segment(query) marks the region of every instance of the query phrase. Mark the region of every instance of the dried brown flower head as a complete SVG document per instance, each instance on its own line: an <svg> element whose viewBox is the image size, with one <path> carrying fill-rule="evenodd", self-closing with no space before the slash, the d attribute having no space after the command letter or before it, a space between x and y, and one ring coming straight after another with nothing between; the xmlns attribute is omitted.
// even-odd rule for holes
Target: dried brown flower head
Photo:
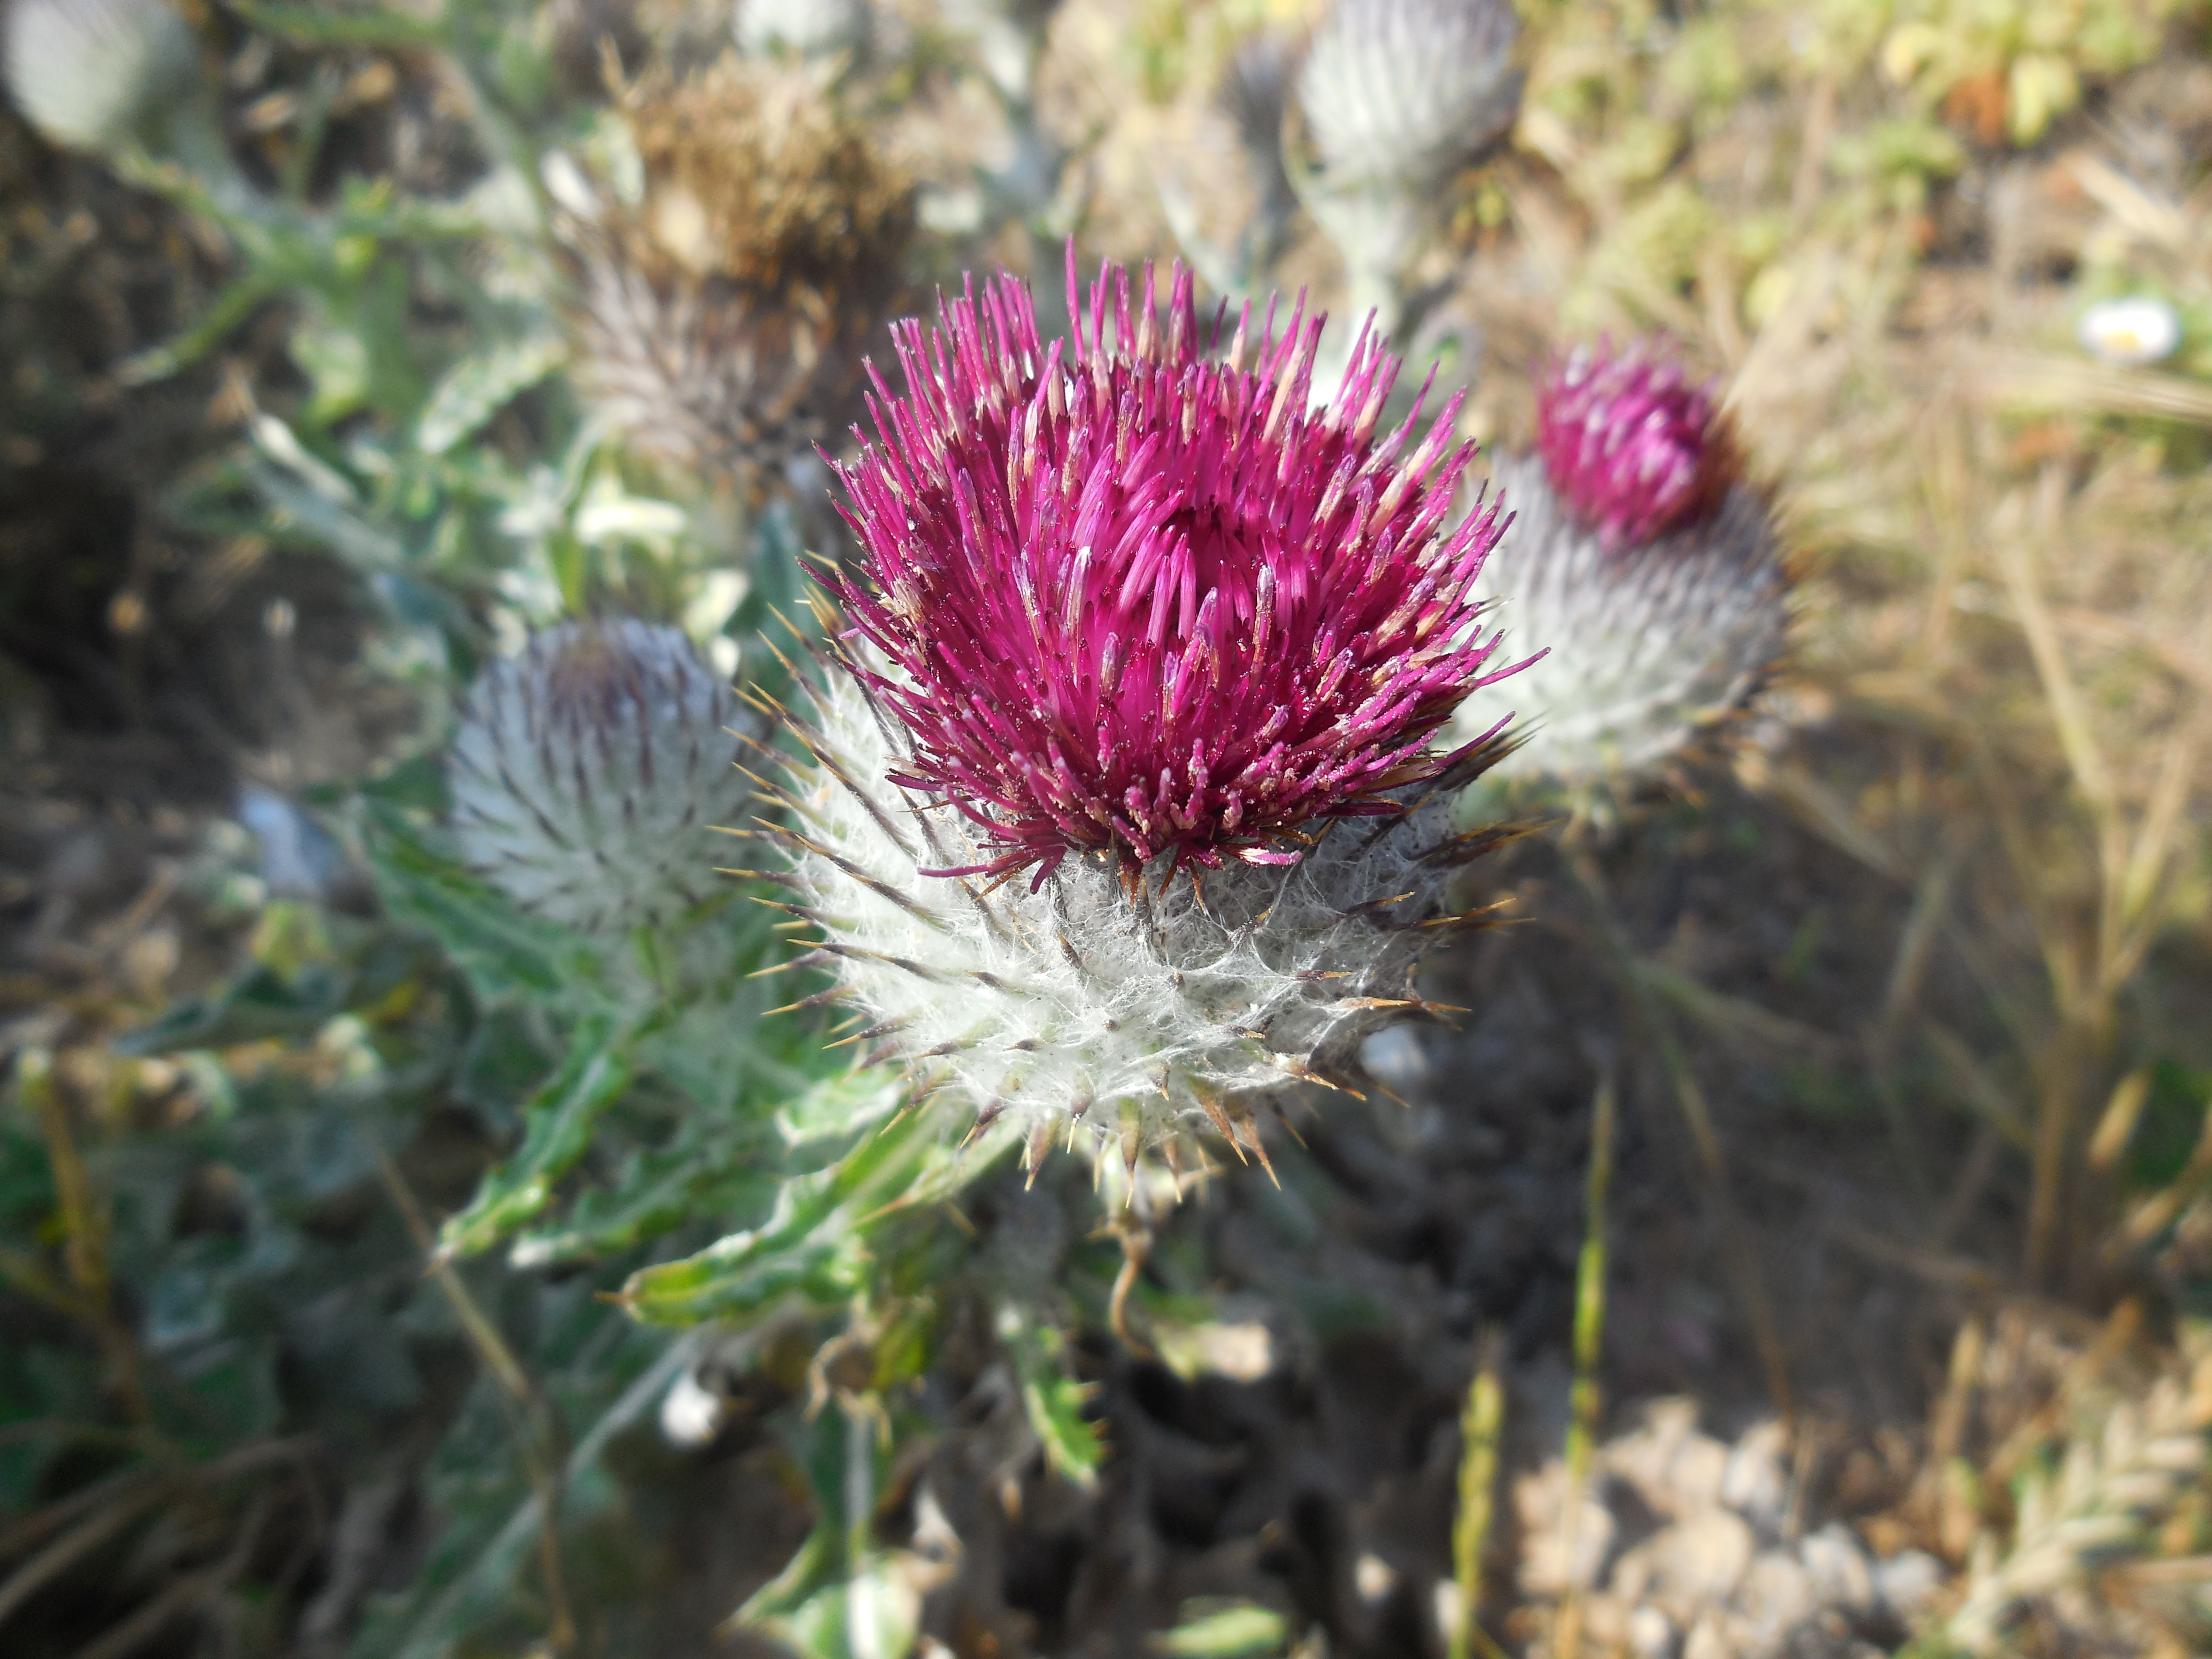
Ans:
<svg viewBox="0 0 2212 1659"><path fill-rule="evenodd" d="M914 228L912 182L840 104L823 72L805 68L750 62L731 56L687 82L647 76L623 89L622 103L644 176L641 199L620 204L605 199L572 221L588 390L641 451L692 469L737 473L799 452L845 427L858 413L861 358L875 330L900 301L903 257Z"/></svg>

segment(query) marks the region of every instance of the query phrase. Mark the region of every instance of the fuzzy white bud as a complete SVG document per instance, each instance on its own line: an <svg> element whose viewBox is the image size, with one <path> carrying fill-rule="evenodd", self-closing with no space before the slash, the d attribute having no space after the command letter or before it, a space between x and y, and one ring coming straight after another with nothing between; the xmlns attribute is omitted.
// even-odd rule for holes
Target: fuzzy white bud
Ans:
<svg viewBox="0 0 2212 1659"><path fill-rule="evenodd" d="M922 803L884 780L910 763L902 728L876 709L849 675L836 671L815 693L818 726L799 728L815 760L793 769L793 830L763 829L788 849L792 874L850 998L872 1018L868 1036L911 1060L940 1067L987 1123L1010 1114L1026 1129L1031 1163L1055 1141L1117 1146L1127 1160L1194 1121L1208 1121L1236 1145L1257 1150L1252 1105L1293 1081L1332 1082L1352 1065L1361 1042L1382 1024L1420 1006L1411 983L1453 866L1479 851L1483 837L1452 838L1444 791L1402 817L1340 820L1327 826L1297 865L1273 868L1232 861L1219 871L1160 882L1157 866L1132 890L1109 860L1071 856L1036 890L1019 877L987 890L979 880L923 873L976 864L988 852L955 807Z"/></svg>
<svg viewBox="0 0 2212 1659"><path fill-rule="evenodd" d="M1317 28L1296 86L1298 104L1322 170L1333 181L1395 181L1417 187L1449 171L1505 129L1517 107L1520 82L1509 60L1519 23L1508 0L1337 0Z"/></svg>
<svg viewBox="0 0 2212 1659"><path fill-rule="evenodd" d="M1660 763L1748 701L1780 653L1788 623L1790 584L1766 504L1746 484L1733 485L1716 515L1643 546L1610 549L1565 511L1535 458L1500 458L1493 475L1514 520L1480 575L1480 591L1498 601L1508 660L1549 648L1540 660L1469 696L1454 714L1453 737L1468 742L1511 714L1522 744L1491 771L1497 779L1547 778L1571 784L1625 780Z"/></svg>
<svg viewBox="0 0 2212 1659"><path fill-rule="evenodd" d="M15 105L46 138L59 145L89 150L109 150L131 139L155 114L162 100L193 76L196 61L195 40L184 18L164 0L13 0L5 18L6 78Z"/></svg>
<svg viewBox="0 0 2212 1659"><path fill-rule="evenodd" d="M617 930L663 921L710 896L723 827L741 823L751 787L737 764L749 758L748 744L734 732L752 721L678 629L624 620L567 623L537 636L520 656L492 665L471 690L449 761L453 825L465 860L526 910L586 931Z"/></svg>
<svg viewBox="0 0 2212 1659"><path fill-rule="evenodd" d="M872 21L866 0L738 0L733 32L739 48L750 56L761 57L787 53L810 59L866 51Z"/></svg>

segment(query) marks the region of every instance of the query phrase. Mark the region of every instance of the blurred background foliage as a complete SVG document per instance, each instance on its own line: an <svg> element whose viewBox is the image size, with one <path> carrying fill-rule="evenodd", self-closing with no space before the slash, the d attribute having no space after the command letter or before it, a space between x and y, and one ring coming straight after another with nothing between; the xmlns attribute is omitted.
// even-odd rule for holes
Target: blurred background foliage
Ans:
<svg viewBox="0 0 2212 1659"><path fill-rule="evenodd" d="M1265 1352L1414 1328L1385 1284L1304 1267L1352 1183L1325 1140L1223 1179L1274 1261L1224 1267L1233 1230L1060 1159L1026 1190L991 1133L957 1146L862 1045L842 1045L747 877L671 923L587 939L524 913L459 858L440 758L481 665L563 618L617 611L681 627L717 672L778 697L808 611L805 556L839 551L815 441L836 447L884 319L974 268L1025 269L1055 312L1061 250L1188 258L1223 295L1300 287L1381 307L1402 348L1471 387L1467 434L1524 447L1533 373L1555 343L1663 331L1723 381L1758 474L1777 489L1802 571L1794 659L1735 743L1629 801L1539 803L1557 829L1486 876L1602 1000L1527 1037L1641 1092L1649 1176L1622 1162L1616 1226L1693 1243L1584 1273L1586 1323L1570 1307L1595 1115L1560 1115L1575 1173L1545 1221L1569 1291L1510 1305L1527 1468L1558 1462L1570 1370L1632 1401L1690 1385L1717 1411L1761 1401L1838 1468L1880 1467L1845 1511L1871 1552L1924 1551L1942 1582L1892 1634L1924 1650L2203 1651L2209 1612L2212 1155L2206 750L2212 739L2212 78L2203 9L2185 0L1523 0L1511 126L1449 170L1401 240L1340 244L1321 185L1285 171L1283 85L1317 8L1297 0L908 0L883 7L502 0L393 5L86 1L75 10L173 35L130 108L52 102L1 126L0 343L10 395L0 414L0 1633L23 1655L690 1653L733 1638L864 1659L916 1650L1430 1651L1496 1628L1516 1651L1571 1652L1607 1591L1500 1565L1547 1525L1407 1545L1369 1626L1251 1578L1276 1535L1194 1589L1082 1518L1152 1452L1132 1405L1266 1376ZM1814 1212L1843 1252L1910 1289L1821 1337L1795 1248ZM1486 1303L1432 1338L1448 1462L1498 1474L1456 1401L1503 1316ZM2174 331L2155 357L2109 345L2094 308L2149 299ZM1078 1595L1000 1533L1122 1563ZM1723 1332L1708 1388L1656 1358L1685 1323ZM1880 1374L1856 1415L1820 1403L1838 1352ZM1463 967L1471 1000L1523 994L1494 952Z"/></svg>

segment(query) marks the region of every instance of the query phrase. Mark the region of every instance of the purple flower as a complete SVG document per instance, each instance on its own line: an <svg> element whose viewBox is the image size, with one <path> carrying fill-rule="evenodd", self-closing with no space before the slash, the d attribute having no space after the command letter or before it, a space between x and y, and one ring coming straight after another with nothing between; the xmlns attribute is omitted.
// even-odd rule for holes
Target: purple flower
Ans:
<svg viewBox="0 0 2212 1659"><path fill-rule="evenodd" d="M1716 410L1709 388L1689 384L1679 366L1643 343L1616 357L1605 344L1578 349L1553 366L1538 395L1537 447L1553 489L1571 513L1610 550L1644 544L1717 511L1741 471L1739 454L1725 419Z"/></svg>
<svg viewBox="0 0 2212 1659"><path fill-rule="evenodd" d="M1027 289L1007 276L941 306L938 330L908 320L892 331L908 391L896 398L878 374L871 407L881 440L840 470L866 573L836 581L854 629L881 654L857 670L909 732L912 754L890 781L963 811L989 859L949 873L1004 876L1036 866L1037 886L1073 851L1110 854L1128 878L1158 858L1180 868L1296 862L1314 820L1401 811L1394 792L1438 775L1454 757L1429 753L1428 742L1486 673L1496 641L1479 630L1475 578L1503 526L1494 502L1452 526L1451 496L1475 447L1451 442L1457 398L1419 435L1419 401L1402 428L1378 441L1374 432L1400 365L1364 333L1337 397L1315 412L1307 394L1322 325L1297 304L1279 337L1272 302L1254 340L1249 307L1218 356L1224 310L1202 342L1188 274L1176 267L1163 320L1149 265L1135 296L1128 272L1111 265L1079 296L1071 249L1067 276L1073 341L1042 343Z"/></svg>

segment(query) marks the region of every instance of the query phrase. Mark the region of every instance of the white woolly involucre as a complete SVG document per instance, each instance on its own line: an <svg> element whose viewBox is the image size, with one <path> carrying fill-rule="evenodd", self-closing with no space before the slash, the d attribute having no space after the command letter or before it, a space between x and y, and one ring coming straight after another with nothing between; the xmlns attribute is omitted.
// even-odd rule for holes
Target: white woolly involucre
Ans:
<svg viewBox="0 0 2212 1659"><path fill-rule="evenodd" d="M1534 457L1500 457L1492 476L1514 519L1480 574L1480 591L1498 601L1504 661L1549 648L1544 658L1471 695L1455 712L1451 732L1458 742L1472 741L1511 714L1521 744L1490 771L1495 779L1547 778L1572 784L1627 779L1673 755L1703 730L1742 708L1780 653L1788 623L1790 585L1767 507L1747 485L1734 486L1716 517L1644 545L1609 550L1565 513Z"/></svg>
<svg viewBox="0 0 2212 1659"><path fill-rule="evenodd" d="M164 0L12 0L5 16L6 79L16 107L50 140L65 146L94 150L112 149L137 135L137 129L157 113L157 102L192 77L197 53L192 34L181 15Z"/></svg>
<svg viewBox="0 0 2212 1659"><path fill-rule="evenodd" d="M465 860L526 910L585 931L615 931L664 921L714 892L712 868L726 841L715 829L740 823L752 787L737 764L750 750L730 728L756 724L678 629L622 620L564 624L537 637L520 657L494 665L471 690L448 762L454 827Z"/></svg>
<svg viewBox="0 0 2212 1659"><path fill-rule="evenodd" d="M869 41L872 19L865 0L737 0L733 33L739 48L751 56L769 56L781 52L809 58L863 52Z"/></svg>
<svg viewBox="0 0 2212 1659"><path fill-rule="evenodd" d="M799 913L822 929L821 948L872 1023L863 1036L924 1066L938 1065L988 1123L1011 1113L1025 1127L1031 1166L1049 1145L1089 1136L1132 1158L1192 1121L1206 1121L1237 1146L1258 1151L1252 1107L1291 1081L1334 1082L1367 1034L1420 1006L1412 986L1418 958L1456 920L1437 915L1451 869L1495 843L1489 834L1452 836L1446 786L1405 817L1341 820L1328 827L1297 866L1269 868L1233 861L1221 870L1126 891L1117 868L1096 856L1070 858L1034 892L1024 872L986 893L979 880L921 873L981 863L989 855L956 808L921 805L884 779L906 759L903 729L878 710L848 673L834 668L814 692L817 725L793 724L816 758L792 769L792 828L764 824L759 833L787 848Z"/></svg>
<svg viewBox="0 0 2212 1659"><path fill-rule="evenodd" d="M1342 183L1389 180L1416 186L1434 180L1503 131L1518 106L1519 81L1509 61L1519 21L1509 0L1337 0L1316 30L1297 82L1297 101L1325 173Z"/></svg>

